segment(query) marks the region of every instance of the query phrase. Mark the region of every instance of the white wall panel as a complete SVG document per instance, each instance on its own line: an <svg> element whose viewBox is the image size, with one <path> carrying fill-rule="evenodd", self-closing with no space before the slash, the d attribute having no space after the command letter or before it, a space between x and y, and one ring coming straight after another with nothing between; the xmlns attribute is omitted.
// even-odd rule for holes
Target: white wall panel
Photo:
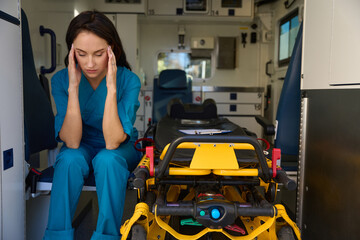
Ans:
<svg viewBox="0 0 360 240"><path fill-rule="evenodd" d="M19 1L17 0L9 1L11 0L1 0L0 3L0 10L14 17L19 19L20 17L18 13L19 3Z"/></svg>
<svg viewBox="0 0 360 240"><path fill-rule="evenodd" d="M1 165L1 216L2 228L1 239L25 239L25 216L24 181L24 152L23 105L21 51L21 42L20 27L0 19L0 28L2 33L0 36L0 50L1 54L0 61L0 125L1 131L0 140L1 144L0 148L2 157L5 151L9 149L13 149L13 166L4 171L4 159L2 158Z"/></svg>

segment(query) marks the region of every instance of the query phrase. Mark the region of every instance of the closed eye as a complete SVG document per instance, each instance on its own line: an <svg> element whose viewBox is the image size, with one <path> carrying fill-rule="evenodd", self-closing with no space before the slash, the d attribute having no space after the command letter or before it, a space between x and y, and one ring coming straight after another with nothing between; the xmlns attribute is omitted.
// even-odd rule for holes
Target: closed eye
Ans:
<svg viewBox="0 0 360 240"><path fill-rule="evenodd" d="M82 57L86 55L86 53L82 51L77 51L78 56L81 56Z"/></svg>
<svg viewBox="0 0 360 240"><path fill-rule="evenodd" d="M101 50L99 50L95 52L95 56L101 57L103 55L104 51L102 48Z"/></svg>

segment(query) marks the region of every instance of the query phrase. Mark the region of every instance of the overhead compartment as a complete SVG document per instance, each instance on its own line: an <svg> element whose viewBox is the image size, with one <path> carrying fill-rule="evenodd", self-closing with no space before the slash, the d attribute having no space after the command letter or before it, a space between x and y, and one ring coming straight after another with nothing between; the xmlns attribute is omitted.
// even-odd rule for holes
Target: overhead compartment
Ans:
<svg viewBox="0 0 360 240"><path fill-rule="evenodd" d="M253 8L254 5L253 0L240 0L236 1L230 0L212 0L212 11L214 16L222 16L243 17L253 17L253 12L254 12Z"/></svg>
<svg viewBox="0 0 360 240"><path fill-rule="evenodd" d="M164 4L164 0L148 0L147 13L147 15L167 16L182 15L183 11L183 0L177 0L167 1Z"/></svg>
<svg viewBox="0 0 360 240"><path fill-rule="evenodd" d="M118 13L145 13L145 9L146 3L145 5L146 0L101 0L99 1L93 1L94 8L99 11L105 12Z"/></svg>
<svg viewBox="0 0 360 240"><path fill-rule="evenodd" d="M157 17L171 16L174 21L188 20L191 21L252 21L254 14L254 0L239 0L235 1L231 0L177 0L167 1L165 5L163 0L147 0L146 15L152 18L154 17L159 20Z"/></svg>

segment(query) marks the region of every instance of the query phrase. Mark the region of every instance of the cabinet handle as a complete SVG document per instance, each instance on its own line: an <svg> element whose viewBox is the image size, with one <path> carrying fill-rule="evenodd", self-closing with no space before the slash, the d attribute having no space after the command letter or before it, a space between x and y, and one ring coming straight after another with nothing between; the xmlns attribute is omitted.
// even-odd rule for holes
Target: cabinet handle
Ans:
<svg viewBox="0 0 360 240"><path fill-rule="evenodd" d="M266 68L265 72L266 70L266 75L270 77L272 76L270 72L269 71L269 66L272 62L272 60L271 60L267 62L266 64Z"/></svg>

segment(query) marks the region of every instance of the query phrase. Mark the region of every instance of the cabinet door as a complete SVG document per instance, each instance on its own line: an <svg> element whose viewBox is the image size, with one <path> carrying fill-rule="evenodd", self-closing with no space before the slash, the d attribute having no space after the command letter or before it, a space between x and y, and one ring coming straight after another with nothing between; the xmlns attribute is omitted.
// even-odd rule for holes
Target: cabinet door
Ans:
<svg viewBox="0 0 360 240"><path fill-rule="evenodd" d="M108 0L103 0L101 1L92 1L94 5L94 8L98 10L98 11L107 12L130 13L144 13L145 11L145 1L147 0L134 0L129 3L128 1Z"/></svg>
<svg viewBox="0 0 360 240"><path fill-rule="evenodd" d="M232 1L226 1L226 3L223 2L225 1L219 0L212 0L212 10L214 15L219 16L235 16L248 17L252 17L253 15L253 0Z"/></svg>
<svg viewBox="0 0 360 240"><path fill-rule="evenodd" d="M360 48L359 44L360 38L360 29L358 25L360 22L360 13L359 15L360 4L360 0L333 0L333 14L332 37L331 45L330 76L330 85L351 84L360 84L359 60L355 60L357 56L360 56Z"/></svg>
<svg viewBox="0 0 360 240"><path fill-rule="evenodd" d="M360 30L358 27L360 20L360 16L357 11L360 7L360 1L356 0L321 0L317 1L305 0L304 21L303 44L302 72L303 76L301 83L301 90L314 89L347 88L358 88L360 83L360 74L358 64L356 57L360 55L360 48L359 44L360 38Z"/></svg>
<svg viewBox="0 0 360 240"><path fill-rule="evenodd" d="M166 4L164 4L164 0L148 0L148 14L151 15L177 15L177 9L182 9L183 7L183 2L182 0L178 0L166 1Z"/></svg>
<svg viewBox="0 0 360 240"><path fill-rule="evenodd" d="M116 26L117 30L122 42L124 50L125 50L127 59L134 73L138 73L138 57L137 53L138 39L138 16L135 14L117 14L116 17Z"/></svg>

